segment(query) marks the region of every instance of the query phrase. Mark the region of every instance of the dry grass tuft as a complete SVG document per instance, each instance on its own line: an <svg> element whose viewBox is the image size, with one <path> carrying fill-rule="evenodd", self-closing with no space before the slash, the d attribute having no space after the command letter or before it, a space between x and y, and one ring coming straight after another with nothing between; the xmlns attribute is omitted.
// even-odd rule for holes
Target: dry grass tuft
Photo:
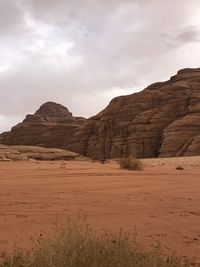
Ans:
<svg viewBox="0 0 200 267"><path fill-rule="evenodd" d="M135 170L141 170L143 169L143 165L141 160L139 159L137 159L133 157L126 157L128 158L124 158L120 159L119 163L120 167L124 169Z"/></svg>
<svg viewBox="0 0 200 267"><path fill-rule="evenodd" d="M190 266L180 260L177 256L173 255L167 257L163 255L158 247L155 247L152 251L146 252L136 243L135 235L128 234L121 231L118 233L112 233L103 231L101 235L97 234L93 229L84 222L69 223L65 228L56 231L53 239L46 240L41 237L38 240L38 244L32 252L28 253L21 251L15 251L12 256L4 255L0 267L56 267L54 266L63 267L148 267L183 267Z"/></svg>

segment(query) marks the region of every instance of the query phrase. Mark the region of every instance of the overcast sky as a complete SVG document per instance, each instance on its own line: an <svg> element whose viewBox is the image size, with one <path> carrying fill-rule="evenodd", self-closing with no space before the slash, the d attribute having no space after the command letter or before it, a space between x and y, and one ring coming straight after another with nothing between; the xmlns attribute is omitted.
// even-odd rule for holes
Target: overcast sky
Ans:
<svg viewBox="0 0 200 267"><path fill-rule="evenodd" d="M87 117L95 114L105 107L112 98L119 95L130 94L144 88L152 82L165 80L176 73L179 69L187 67L200 67L200 0L194 0L71 0L0 0L0 91L1 95L0 114L0 132L7 130L12 126L23 119L27 113L33 113L43 103L51 100L67 106L74 115Z"/></svg>

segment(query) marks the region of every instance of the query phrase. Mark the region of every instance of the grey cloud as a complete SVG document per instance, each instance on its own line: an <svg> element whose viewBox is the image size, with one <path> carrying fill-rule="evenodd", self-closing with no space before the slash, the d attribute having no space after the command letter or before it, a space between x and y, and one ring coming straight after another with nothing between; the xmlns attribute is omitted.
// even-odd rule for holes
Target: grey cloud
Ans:
<svg viewBox="0 0 200 267"><path fill-rule="evenodd" d="M1 34L6 31L6 33L8 33L18 26L19 26L22 21L21 20L21 15L22 15L21 11L17 5L18 4L14 1L10 0L1 0L0 3L0 32Z"/></svg>
<svg viewBox="0 0 200 267"><path fill-rule="evenodd" d="M198 25L191 25L187 27L181 28L171 32L163 34L163 38L165 39L167 49L171 50L172 49L176 49L184 45L192 43L199 43L200 41L200 24Z"/></svg>
<svg viewBox="0 0 200 267"><path fill-rule="evenodd" d="M182 29L179 33L177 37L177 39L181 42L185 43L192 42L200 42L200 25L194 25L196 26L192 26Z"/></svg>

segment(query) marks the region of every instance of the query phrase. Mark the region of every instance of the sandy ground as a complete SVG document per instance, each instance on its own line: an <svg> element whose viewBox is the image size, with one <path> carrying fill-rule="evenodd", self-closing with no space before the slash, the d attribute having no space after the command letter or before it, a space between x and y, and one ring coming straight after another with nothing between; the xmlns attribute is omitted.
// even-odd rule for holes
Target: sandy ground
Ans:
<svg viewBox="0 0 200 267"><path fill-rule="evenodd" d="M96 227L104 227L116 230L121 227L129 231L137 231L139 240L146 246L150 246L158 240L165 249L170 251L175 250L182 256L187 256L200 263L200 157L189 157L191 158L167 159L153 159L145 160L145 167L143 171L133 171L121 170L115 162L107 164L84 162L43 162L0 162L0 251L9 250L16 242L18 246L26 246L33 235L49 231L53 225L59 225L65 223L67 219L80 214L86 215L88 221ZM184 171L176 170L177 165L184 166Z"/></svg>

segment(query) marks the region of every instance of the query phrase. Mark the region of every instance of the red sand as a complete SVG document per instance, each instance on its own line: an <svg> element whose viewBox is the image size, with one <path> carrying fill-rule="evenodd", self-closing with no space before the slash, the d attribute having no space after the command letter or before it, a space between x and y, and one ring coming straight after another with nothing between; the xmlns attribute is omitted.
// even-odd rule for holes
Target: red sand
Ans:
<svg viewBox="0 0 200 267"><path fill-rule="evenodd" d="M124 230L137 231L139 241L148 246L159 240L165 249L171 251L175 250L182 256L187 256L200 263L200 157L192 157L190 158L145 160L145 167L143 171L133 171L121 170L115 162L105 164L86 162L65 162L65 166L60 162L0 162L0 251L10 249L16 241L18 246L24 246L33 234L49 230L54 224L59 225L66 222L68 218L81 214L86 215L88 220L97 227L104 227L116 230L122 226ZM175 167L179 164L185 168L179 172Z"/></svg>

